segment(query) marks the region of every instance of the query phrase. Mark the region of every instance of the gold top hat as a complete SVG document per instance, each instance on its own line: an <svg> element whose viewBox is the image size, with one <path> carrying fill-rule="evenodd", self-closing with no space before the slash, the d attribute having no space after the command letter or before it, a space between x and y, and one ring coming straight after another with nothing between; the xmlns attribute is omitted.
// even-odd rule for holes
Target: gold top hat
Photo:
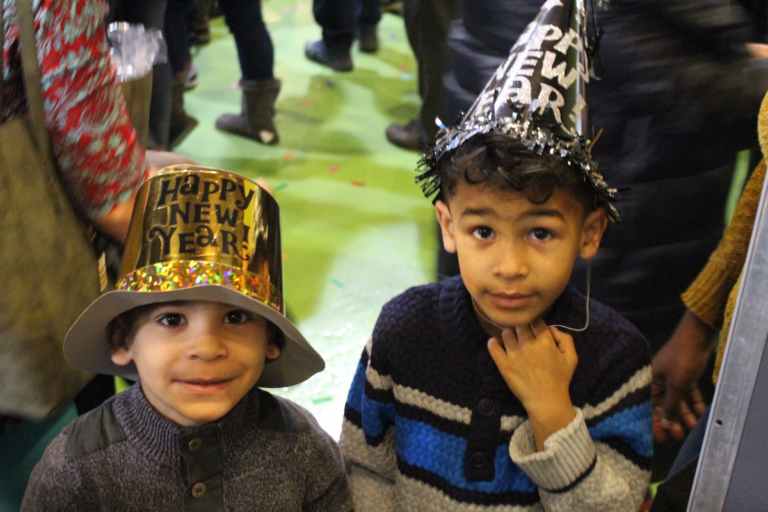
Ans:
<svg viewBox="0 0 768 512"><path fill-rule="evenodd" d="M144 185L139 192L120 270L121 279L116 289L142 292L171 290L193 286L220 284L237 290L281 312L284 308L282 292L282 264L278 206L273 197L251 180L229 172L194 166L173 166L164 169Z"/></svg>
<svg viewBox="0 0 768 512"><path fill-rule="evenodd" d="M117 316L135 307L147 304L179 300L212 300L242 307L264 317L278 327L287 341L279 359L267 365L257 384L270 387L288 386L303 381L324 368L323 360L285 316L282 283L282 260L278 206L274 198L250 179L226 171L189 165L167 167L143 184L137 196L116 290L103 295L86 310L70 329L64 344L65 357L71 365L81 370L119 375L136 380L135 365L118 366L111 362L106 335L109 323Z"/></svg>

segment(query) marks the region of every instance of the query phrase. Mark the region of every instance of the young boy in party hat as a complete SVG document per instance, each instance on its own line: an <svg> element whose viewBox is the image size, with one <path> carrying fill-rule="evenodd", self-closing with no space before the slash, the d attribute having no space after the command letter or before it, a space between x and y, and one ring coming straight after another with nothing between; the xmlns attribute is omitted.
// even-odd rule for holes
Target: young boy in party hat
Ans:
<svg viewBox="0 0 768 512"><path fill-rule="evenodd" d="M116 290L102 295L83 313L70 330L64 344L65 358L78 370L122 376L138 382L97 409L75 420L52 442L32 474L21 509L42 511L139 510L351 511L350 495L338 446L305 409L259 388L296 385L324 368L324 362L284 314L278 206L272 196L250 180L229 172L197 167L171 167L148 180L139 191Z"/></svg>
<svg viewBox="0 0 768 512"><path fill-rule="evenodd" d="M612 195L588 155L584 83L588 79L584 40L585 11L581 1L549 0L457 128L442 131L433 150L421 161L426 195L437 192L436 212L446 250L458 253L461 275L435 284L412 288L384 306L359 365L348 398L340 443L347 466L356 511L627 511L638 511L648 487L652 452L649 349L641 334L614 311L579 294L568 282L576 258L593 259L609 220L618 220L618 213L609 201Z"/></svg>

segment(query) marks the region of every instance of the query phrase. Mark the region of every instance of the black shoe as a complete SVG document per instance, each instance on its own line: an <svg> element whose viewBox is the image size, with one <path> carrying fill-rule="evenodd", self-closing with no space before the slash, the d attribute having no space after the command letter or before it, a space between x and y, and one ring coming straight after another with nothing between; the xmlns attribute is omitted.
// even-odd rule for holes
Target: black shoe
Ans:
<svg viewBox="0 0 768 512"><path fill-rule="evenodd" d="M344 49L328 47L322 39L317 41L307 41L305 48L305 55L308 59L337 71L351 71L353 67L351 56L349 48Z"/></svg>
<svg viewBox="0 0 768 512"><path fill-rule="evenodd" d="M379 41L377 33L377 25L361 25L359 28L358 40L359 50L365 53L374 53L378 51L379 47Z"/></svg>
<svg viewBox="0 0 768 512"><path fill-rule="evenodd" d="M416 151L423 151L426 146L426 138L424 134L419 120L415 119L404 125L391 124L386 130L386 138L393 144L404 149Z"/></svg>

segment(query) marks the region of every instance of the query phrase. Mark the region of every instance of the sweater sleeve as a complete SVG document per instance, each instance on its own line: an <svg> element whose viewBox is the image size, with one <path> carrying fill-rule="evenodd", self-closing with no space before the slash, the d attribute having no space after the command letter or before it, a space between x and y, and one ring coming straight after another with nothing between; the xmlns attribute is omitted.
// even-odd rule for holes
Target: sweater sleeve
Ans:
<svg viewBox="0 0 768 512"><path fill-rule="evenodd" d="M107 214L117 205L127 200L140 186L147 170L144 151L130 120L127 108L111 62L104 21L107 11L106 1L58 0L46 0L36 16L38 36L38 58L40 63L46 122L50 136L51 146L64 183L70 195L90 219L97 218Z"/></svg>
<svg viewBox="0 0 768 512"><path fill-rule="evenodd" d="M575 408L576 416L570 424L548 438L544 444L544 451L537 453L529 420L525 421L514 433L510 442L510 457L537 484L544 509L549 512L637 511L642 503L650 480L649 470L652 446L650 394L651 373L649 365L645 365L632 375L622 375L622 371L608 372L603 381L614 381L612 395L595 405L587 404L582 408Z"/></svg>
<svg viewBox="0 0 768 512"><path fill-rule="evenodd" d="M99 508L98 504L84 501L85 495L82 479L73 466L67 459L65 453L65 434L61 432L51 443L46 450L42 458L32 471L22 503L20 511L25 512L45 512L49 511L66 512L75 512L83 510L95 510Z"/></svg>
<svg viewBox="0 0 768 512"><path fill-rule="evenodd" d="M393 385L391 377L378 371L375 365L371 364L373 348L373 343L369 340L357 368L346 403L340 443L346 466L355 510L359 512L385 512L395 510L395 485L396 461L394 431L394 408Z"/></svg>
<svg viewBox="0 0 768 512"><path fill-rule="evenodd" d="M764 159L755 169L742 194L733 217L720 242L704 268L682 296L683 301L689 310L704 322L715 329L721 329L723 325L725 307L730 293L737 281L744 265L766 172L766 163Z"/></svg>

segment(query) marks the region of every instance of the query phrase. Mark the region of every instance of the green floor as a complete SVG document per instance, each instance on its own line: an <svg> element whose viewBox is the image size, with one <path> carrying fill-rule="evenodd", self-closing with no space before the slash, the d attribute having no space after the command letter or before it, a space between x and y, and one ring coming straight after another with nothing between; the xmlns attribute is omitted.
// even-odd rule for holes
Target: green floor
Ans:
<svg viewBox="0 0 768 512"><path fill-rule="evenodd" d="M277 124L281 138L280 145L268 147L214 130L216 116L239 109L240 91L233 86L240 77L234 42L221 18L213 20L212 42L195 53L194 61L199 71L199 86L185 95L187 111L199 119L200 125L177 150L203 164L238 172L251 177L264 177L274 190L281 208L286 298L289 312L302 332L326 360L326 370L302 385L277 392L308 408L334 437L339 435L346 394L362 348L373 327L380 308L390 298L411 286L433 280L436 242L433 209L413 181L418 154L401 150L386 142L385 128L393 122L404 123L417 115L419 104L415 62L405 36L402 18L386 14L378 28L382 47L377 54L363 54L353 48L354 72L337 73L304 59L303 48L306 40L319 37L320 29L313 21L310 0L271 0L262 7L275 47L275 75L284 82L277 104Z"/></svg>

